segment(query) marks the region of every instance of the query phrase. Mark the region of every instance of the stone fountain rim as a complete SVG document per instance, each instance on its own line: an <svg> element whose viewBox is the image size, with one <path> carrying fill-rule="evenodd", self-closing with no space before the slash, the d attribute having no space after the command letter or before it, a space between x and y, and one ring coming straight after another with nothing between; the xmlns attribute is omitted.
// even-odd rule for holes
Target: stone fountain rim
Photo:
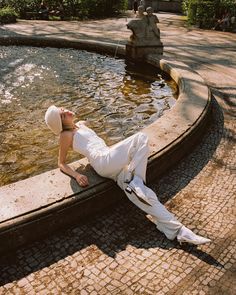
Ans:
<svg viewBox="0 0 236 295"><path fill-rule="evenodd" d="M87 189L82 189L76 185L74 181L56 169L32 177L15 183L0 187L0 199L4 200L0 213L0 233L1 241L0 252L10 248L14 248L31 240L38 239L42 232L49 232L62 227L66 224L71 224L77 220L87 216L102 209L120 199L123 194L117 187L113 181L96 176L90 167L87 174L91 175L92 185ZM166 60L159 56L153 54L147 56L145 61L159 68L170 75L179 86L179 97L175 106L159 119L142 130L150 139L150 153L147 177L151 180L162 174L187 153L192 146L192 142L198 141L210 112L211 96L208 88L200 76L183 63L172 60ZM85 40L72 41L63 39L63 46L60 39L25 37L14 37L9 40L1 38L0 45L15 45L65 47L111 54L115 54L125 57L125 46L111 43ZM76 169L81 164L88 168L88 161L84 158L71 164ZM9 244L9 236L15 236L14 246ZM63 222L59 220L59 216L64 217ZM21 207L19 204L19 200L23 202ZM115 198L108 197L111 193ZM33 239L32 228L35 234ZM90 204L96 204L95 208Z"/></svg>

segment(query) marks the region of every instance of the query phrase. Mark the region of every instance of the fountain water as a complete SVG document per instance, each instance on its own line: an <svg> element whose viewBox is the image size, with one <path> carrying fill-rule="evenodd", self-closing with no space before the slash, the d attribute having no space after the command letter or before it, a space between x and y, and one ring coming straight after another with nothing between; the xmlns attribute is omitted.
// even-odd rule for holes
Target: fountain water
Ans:
<svg viewBox="0 0 236 295"><path fill-rule="evenodd" d="M57 104L74 110L78 115L79 119L89 119L92 128L110 144L114 143L134 133L138 130L152 123L175 103L173 95L177 85L165 75L166 86L160 90L159 82L163 74L150 66L141 66L142 70L133 64L127 63L122 59L115 59L111 57L89 52L66 49L23 47L6 47L2 46L0 50L1 59L0 102L1 121L0 119L1 139L0 165L2 173L0 179L1 186L56 167L57 149L57 139L52 138L43 120L45 109L51 104ZM70 161L78 160L78 155L70 154Z"/></svg>

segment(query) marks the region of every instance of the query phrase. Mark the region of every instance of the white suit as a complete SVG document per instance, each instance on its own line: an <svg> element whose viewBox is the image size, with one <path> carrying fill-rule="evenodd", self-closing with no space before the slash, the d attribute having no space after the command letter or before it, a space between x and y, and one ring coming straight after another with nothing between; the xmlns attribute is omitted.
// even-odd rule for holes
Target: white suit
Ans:
<svg viewBox="0 0 236 295"><path fill-rule="evenodd" d="M166 237L172 240L176 237L182 225L159 201L155 193L142 182L146 180L146 170L149 151L148 144L148 138L144 133L139 132L112 146L108 147L105 143L95 132L84 125L79 125L80 128L77 131L74 136L73 143L73 149L87 157L91 165L99 175L113 179L126 194L129 200L145 212L151 215L155 221L157 228L166 235ZM129 185L126 181L130 174L133 174L143 181L133 184L134 190L129 190ZM140 190L141 194L135 192Z"/></svg>

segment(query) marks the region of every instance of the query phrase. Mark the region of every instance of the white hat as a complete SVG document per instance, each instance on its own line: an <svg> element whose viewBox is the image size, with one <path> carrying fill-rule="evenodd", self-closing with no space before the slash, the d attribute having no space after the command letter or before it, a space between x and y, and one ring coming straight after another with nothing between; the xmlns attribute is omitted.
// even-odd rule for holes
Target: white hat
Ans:
<svg viewBox="0 0 236 295"><path fill-rule="evenodd" d="M59 108L55 107L57 106L51 105L47 110L45 116L45 121L48 127L51 129L53 133L57 135L63 130L62 125L61 117L60 113Z"/></svg>

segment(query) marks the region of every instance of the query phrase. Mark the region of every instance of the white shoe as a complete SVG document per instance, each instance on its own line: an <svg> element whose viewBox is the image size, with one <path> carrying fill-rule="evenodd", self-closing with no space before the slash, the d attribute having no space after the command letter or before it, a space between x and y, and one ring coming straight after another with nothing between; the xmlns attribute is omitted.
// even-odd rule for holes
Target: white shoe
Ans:
<svg viewBox="0 0 236 295"><path fill-rule="evenodd" d="M189 229L184 226L182 226L177 236L177 239L180 244L184 243L188 243L196 245L201 245L206 243L210 243L211 241L210 239L202 237L202 236L197 235L194 233Z"/></svg>

